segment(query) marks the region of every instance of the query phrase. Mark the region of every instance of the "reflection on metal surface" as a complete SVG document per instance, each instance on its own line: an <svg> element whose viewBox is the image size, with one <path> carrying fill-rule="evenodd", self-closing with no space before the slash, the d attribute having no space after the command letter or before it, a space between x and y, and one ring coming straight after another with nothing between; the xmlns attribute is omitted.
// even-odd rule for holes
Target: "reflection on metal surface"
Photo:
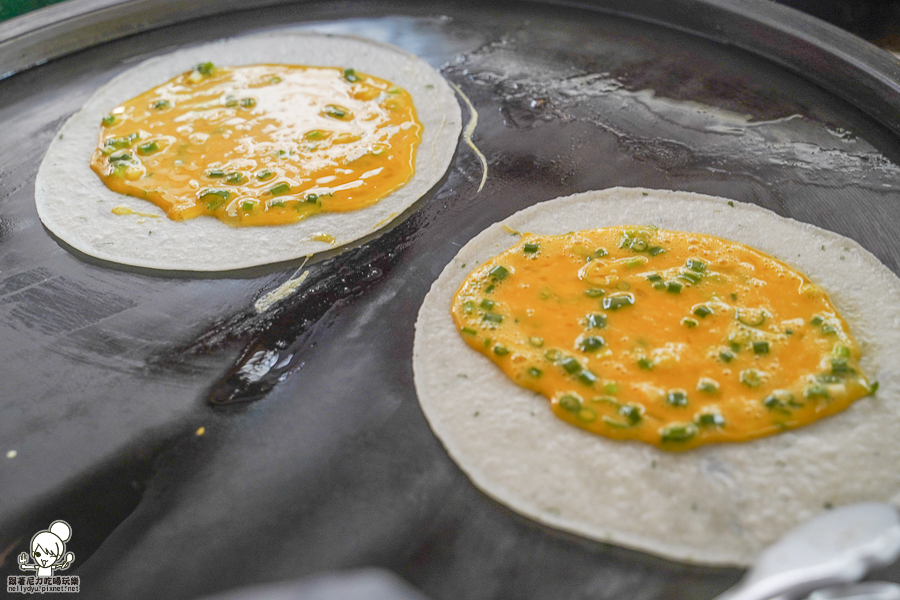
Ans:
<svg viewBox="0 0 900 600"><path fill-rule="evenodd" d="M487 178L488 172L488 165L487 160L483 154L477 147L472 140L472 136L477 126L478 118L478 113L469 98L464 94L459 86L452 82L447 81L449 84L463 100L469 109L470 118L464 129L463 135L466 143L479 159L482 166L482 176L477 191L480 192L483 188Z"/></svg>

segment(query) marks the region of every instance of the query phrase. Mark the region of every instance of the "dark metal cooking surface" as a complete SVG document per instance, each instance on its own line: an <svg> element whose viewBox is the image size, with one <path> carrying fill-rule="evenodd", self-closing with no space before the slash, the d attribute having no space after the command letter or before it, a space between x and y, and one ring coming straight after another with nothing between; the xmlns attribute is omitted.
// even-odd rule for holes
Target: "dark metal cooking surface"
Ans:
<svg viewBox="0 0 900 600"><path fill-rule="evenodd" d="M0 491L0 575L19 574L15 561L35 532L62 518L73 526L74 573L82 579L81 597L191 598L241 585L284 580L353 567L378 566L392 570L433 598L710 598L740 577L738 570L689 567L556 532L515 515L474 489L435 440L418 407L410 371L413 325L421 300L445 264L476 232L520 209L561 195L618 185L688 190L751 202L854 238L896 272L900 271L900 149L897 134L837 95L743 50L663 27L583 9L533 4L431 5L334 2L283 5L204 18L106 43L0 80ZM177 47L281 26L357 34L398 45L432 63L469 96L480 113L475 141L490 161L487 185L476 194L481 172L477 158L462 143L447 177L395 227L364 244L305 266L311 274L294 295L260 315L255 301L301 271L296 263L208 278L136 271L79 257L57 243L40 224L33 205L34 176L55 130L104 82L140 60ZM848 78L847 98L859 81ZM900 580L892 569L880 575Z"/></svg>

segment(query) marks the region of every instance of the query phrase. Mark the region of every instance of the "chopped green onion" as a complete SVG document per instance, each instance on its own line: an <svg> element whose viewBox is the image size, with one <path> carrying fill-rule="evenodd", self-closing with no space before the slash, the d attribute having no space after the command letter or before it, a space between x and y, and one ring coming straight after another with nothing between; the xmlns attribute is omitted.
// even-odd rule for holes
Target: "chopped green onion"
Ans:
<svg viewBox="0 0 900 600"><path fill-rule="evenodd" d="M689 328L693 328L697 327L700 323L696 320L691 318L684 318L681 320L681 324Z"/></svg>
<svg viewBox="0 0 900 600"><path fill-rule="evenodd" d="M581 399L576 396L569 394L561 396L559 400L559 405L563 408L574 413L576 413L581 409L582 405Z"/></svg>
<svg viewBox="0 0 900 600"><path fill-rule="evenodd" d="M757 327L763 324L767 317L767 313L764 309L738 308L735 314L736 319L743 324L748 326Z"/></svg>
<svg viewBox="0 0 900 600"><path fill-rule="evenodd" d="M528 338L528 342L531 346L536 347L542 347L544 343L544 341L542 337L535 336Z"/></svg>
<svg viewBox="0 0 900 600"><path fill-rule="evenodd" d="M208 76L214 72L215 68L214 64L211 62L205 62L197 65L194 70L201 74L201 75Z"/></svg>
<svg viewBox="0 0 900 600"><path fill-rule="evenodd" d="M527 370L528 375L534 378L540 378L542 374L541 370L535 367L529 367Z"/></svg>
<svg viewBox="0 0 900 600"><path fill-rule="evenodd" d="M509 349L504 346L500 345L496 345L493 350L495 355L500 356L504 356L509 354Z"/></svg>
<svg viewBox="0 0 900 600"><path fill-rule="evenodd" d="M697 435L698 431L697 426L692 423L676 423L664 427L660 432L662 442L681 442L689 440Z"/></svg>
<svg viewBox="0 0 900 600"><path fill-rule="evenodd" d="M824 318L819 315L816 315L811 318L810 323L811 325L818 326L824 323Z"/></svg>
<svg viewBox="0 0 900 600"><path fill-rule="evenodd" d="M662 281L655 281L657 282L653 282L652 287L657 290L663 290L667 288L666 282Z"/></svg>
<svg viewBox="0 0 900 600"><path fill-rule="evenodd" d="M578 411L576 414L579 420L586 422L591 422L595 421L597 417L597 413L593 409L585 407Z"/></svg>
<svg viewBox="0 0 900 600"><path fill-rule="evenodd" d="M539 249L539 243L525 243L523 246L523 251L526 253L536 253Z"/></svg>
<svg viewBox="0 0 900 600"><path fill-rule="evenodd" d="M483 320L493 323L498 324L503 321L503 315L496 313L490 312L486 312L483 316Z"/></svg>
<svg viewBox="0 0 900 600"><path fill-rule="evenodd" d="M683 390L672 390L667 393L666 400L669 405L676 406L680 407L687 406L688 400L687 393Z"/></svg>
<svg viewBox="0 0 900 600"><path fill-rule="evenodd" d="M319 195L312 193L311 193L306 196L305 201L308 203L318 203L319 199Z"/></svg>
<svg viewBox="0 0 900 600"><path fill-rule="evenodd" d="M652 256L656 256L665 252L665 249L659 246L653 246L649 248L648 253Z"/></svg>
<svg viewBox="0 0 900 600"><path fill-rule="evenodd" d="M638 367L645 370L652 370L655 364L650 360L642 356L637 362Z"/></svg>
<svg viewBox="0 0 900 600"><path fill-rule="evenodd" d="M629 293L617 294L603 298L602 305L605 310L617 310L623 307L634 305L635 300L633 294Z"/></svg>
<svg viewBox="0 0 900 600"><path fill-rule="evenodd" d="M693 309L693 314L702 318L704 318L714 313L707 305L699 305Z"/></svg>
<svg viewBox="0 0 900 600"><path fill-rule="evenodd" d="M283 182L276 185L269 189L270 193L275 196L284 194L290 192L290 186L287 182Z"/></svg>
<svg viewBox="0 0 900 600"><path fill-rule="evenodd" d="M257 101L253 98L248 98L250 97L241 99L240 103L243 108L251 108L255 106Z"/></svg>
<svg viewBox="0 0 900 600"><path fill-rule="evenodd" d="M501 281L507 277L511 273L505 267L501 265L497 265L491 269L488 273L494 281Z"/></svg>
<svg viewBox="0 0 900 600"><path fill-rule="evenodd" d="M702 279L702 276L694 272L690 271L684 271L677 276L677 279L681 279L690 283L695 284L699 283Z"/></svg>
<svg viewBox="0 0 900 600"><path fill-rule="evenodd" d="M602 328L606 327L607 321L607 317L603 314L589 314L586 318L586 324L589 329L596 328Z"/></svg>
<svg viewBox="0 0 900 600"><path fill-rule="evenodd" d="M740 372L739 377L739 381L749 387L755 388L761 386L764 381L763 373L755 369L745 369Z"/></svg>
<svg viewBox="0 0 900 600"><path fill-rule="evenodd" d="M478 332L470 328L465 328L465 327L461 329L462 332L468 335L474 335Z"/></svg>
<svg viewBox="0 0 900 600"><path fill-rule="evenodd" d="M558 361L562 356L561 352L556 349L550 349L544 352L545 358L553 362Z"/></svg>
<svg viewBox="0 0 900 600"><path fill-rule="evenodd" d="M206 172L206 176L210 178L221 178L225 177L225 172L220 169L213 169Z"/></svg>
<svg viewBox="0 0 900 600"><path fill-rule="evenodd" d="M110 163L124 161L131 161L133 157L131 153L125 152L120 153L109 156L108 160Z"/></svg>
<svg viewBox="0 0 900 600"><path fill-rule="evenodd" d="M651 273L646 276L646 279L651 282L655 282L662 281L663 279L661 275L657 273Z"/></svg>
<svg viewBox="0 0 900 600"><path fill-rule="evenodd" d="M714 380L710 378L703 377L698 380L697 390L710 394L716 393L719 389L719 384Z"/></svg>
<svg viewBox="0 0 900 600"><path fill-rule="evenodd" d="M597 382L598 378L591 371L587 370L583 370L577 374L578 380L583 384L589 387L593 386L593 384Z"/></svg>
<svg viewBox="0 0 900 600"><path fill-rule="evenodd" d="M242 210L247 211L252 211L255 207L256 203L252 201L244 201L241 205Z"/></svg>
<svg viewBox="0 0 900 600"><path fill-rule="evenodd" d="M768 354L770 349L770 345L768 341L762 340L764 341L756 341L752 342L753 352L758 355L763 354Z"/></svg>
<svg viewBox="0 0 900 600"><path fill-rule="evenodd" d="M850 349L846 346L842 344L836 344L833 349L833 353L835 357L842 358L848 358L851 356Z"/></svg>
<svg viewBox="0 0 900 600"><path fill-rule="evenodd" d="M256 178L260 181L265 181L272 178L274 175L274 173L267 169L266 169L256 174Z"/></svg>
<svg viewBox="0 0 900 600"><path fill-rule="evenodd" d="M489 294L490 293L495 289L495 285L494 284L489 284L485 290L485 293Z"/></svg>
<svg viewBox="0 0 900 600"><path fill-rule="evenodd" d="M729 350L722 350L719 354L719 359L726 363L731 362L735 358L735 354Z"/></svg>
<svg viewBox="0 0 900 600"><path fill-rule="evenodd" d="M855 370L849 367L846 358L832 358L830 361L831 369L831 373L841 375L854 374Z"/></svg>
<svg viewBox="0 0 900 600"><path fill-rule="evenodd" d="M649 245L646 241L639 239L634 239L629 246L630 249L637 252L644 252L649 249Z"/></svg>
<svg viewBox="0 0 900 600"><path fill-rule="evenodd" d="M572 357L566 357L560 361L560 364L567 373L572 374L576 373L582 369L581 363L576 359Z"/></svg>
<svg viewBox="0 0 900 600"><path fill-rule="evenodd" d="M584 352L595 352L601 348L605 343L604 338L597 336L590 336L583 338L579 346L580 350Z"/></svg>
<svg viewBox="0 0 900 600"><path fill-rule="evenodd" d="M113 125L116 121L117 120L115 115L110 114L110 115L105 116L102 120L102 124L105 126L109 126Z"/></svg>
<svg viewBox="0 0 900 600"><path fill-rule="evenodd" d="M487 299L483 299L480 304L480 307L486 310L490 310L491 309L495 306L495 302L491 300Z"/></svg>
<svg viewBox="0 0 900 600"><path fill-rule="evenodd" d="M625 417L632 426L640 422L642 418L642 412L640 406L632 404L627 404L619 407L619 414Z"/></svg>
<svg viewBox="0 0 900 600"><path fill-rule="evenodd" d="M813 384L808 386L804 390L804 397L811 399L827 399L829 395L827 387L822 385L817 384Z"/></svg>
<svg viewBox="0 0 900 600"><path fill-rule="evenodd" d="M354 83L360 81L360 77L356 74L355 70L351 68L348 68L343 70L343 77L349 82Z"/></svg>
<svg viewBox="0 0 900 600"><path fill-rule="evenodd" d="M597 288L590 288L583 293L587 296L593 298L600 297L605 295L605 291L601 289Z"/></svg>
<svg viewBox="0 0 900 600"><path fill-rule="evenodd" d="M822 326L822 331L823 335L831 335L836 333L836 328L830 324L826 324Z"/></svg>
<svg viewBox="0 0 900 600"><path fill-rule="evenodd" d="M689 269L700 274L706 270L706 263L697 259L688 259L685 266Z"/></svg>
<svg viewBox="0 0 900 600"><path fill-rule="evenodd" d="M233 172L226 175L226 181L228 183L235 184L239 184L244 182L244 177L241 173L237 172Z"/></svg>
<svg viewBox="0 0 900 600"><path fill-rule="evenodd" d="M348 116L349 113L347 109L333 105L325 105L324 110L325 114L328 116L339 119L343 119Z"/></svg>
<svg viewBox="0 0 900 600"><path fill-rule="evenodd" d="M148 155L159 151L159 147L156 141L152 141L138 146L138 152L143 155Z"/></svg>
<svg viewBox="0 0 900 600"><path fill-rule="evenodd" d="M711 427L709 426L722 427L725 425L725 419L719 412L703 412L696 416L697 425L698 424L703 427Z"/></svg>
<svg viewBox="0 0 900 600"><path fill-rule="evenodd" d="M672 281L667 283L666 290L667 288L667 292L677 294L681 292L683 285L677 282Z"/></svg>

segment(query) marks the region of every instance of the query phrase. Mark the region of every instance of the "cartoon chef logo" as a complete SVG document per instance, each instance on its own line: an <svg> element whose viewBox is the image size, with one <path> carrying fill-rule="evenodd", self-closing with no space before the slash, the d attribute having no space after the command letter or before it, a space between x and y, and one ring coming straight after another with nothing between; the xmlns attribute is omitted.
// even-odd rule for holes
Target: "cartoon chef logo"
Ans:
<svg viewBox="0 0 900 600"><path fill-rule="evenodd" d="M19 569L23 571L34 570L38 577L50 577L57 571L65 570L71 565L74 559L74 553L65 551L65 543L71 539L72 529L68 523L60 519L51 524L47 530L40 531L33 536L30 546L31 556L34 560L34 564L28 564L28 555L23 552L18 556Z"/></svg>

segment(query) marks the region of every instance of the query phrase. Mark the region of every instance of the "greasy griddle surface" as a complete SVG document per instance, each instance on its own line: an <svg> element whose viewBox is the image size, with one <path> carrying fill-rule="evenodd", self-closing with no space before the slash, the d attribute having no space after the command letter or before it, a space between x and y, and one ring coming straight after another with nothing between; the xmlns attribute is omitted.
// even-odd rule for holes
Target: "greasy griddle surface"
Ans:
<svg viewBox="0 0 900 600"><path fill-rule="evenodd" d="M749 53L651 25L582 11L536 5L467 6L392 3L390 14L372 4L321 3L224 15L126 38L43 65L0 82L0 435L0 537L1 575L18 574L14 561L35 532L62 518L73 526L74 573L82 577L81 597L188 598L236 586L374 564L393 570L434 598L708 598L737 579L737 571L687 567L556 532L515 515L477 491L447 456L422 417L413 388L410 360L415 316L429 286L459 247L488 225L524 207L565 194L620 185L695 191L752 202L855 239L897 273L900 268L897 138L845 102ZM106 80L144 58L181 46L290 24L364 36L397 45L431 62L470 97L480 114L475 141L490 163L487 185L477 193L482 167L463 142L446 178L393 229L336 257L205 278L130 270L86 259L61 245L41 226L33 206L34 174L55 130ZM260 315L253 306L260 297L308 268L309 274L295 295Z"/></svg>

